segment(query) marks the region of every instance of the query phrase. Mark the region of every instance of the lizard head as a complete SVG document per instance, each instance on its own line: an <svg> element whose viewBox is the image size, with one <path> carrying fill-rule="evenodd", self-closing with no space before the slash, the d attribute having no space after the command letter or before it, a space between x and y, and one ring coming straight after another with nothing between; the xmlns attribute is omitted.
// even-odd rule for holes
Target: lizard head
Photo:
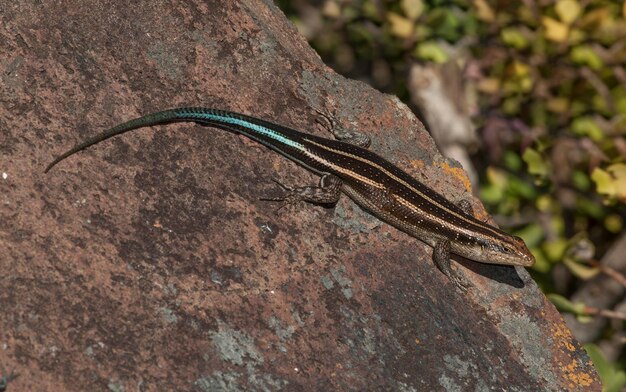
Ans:
<svg viewBox="0 0 626 392"><path fill-rule="evenodd" d="M482 244L483 258L485 262L495 264L517 265L527 267L532 266L535 262L535 258L521 238L516 236L508 235L507 234L506 239L497 241L488 240Z"/></svg>

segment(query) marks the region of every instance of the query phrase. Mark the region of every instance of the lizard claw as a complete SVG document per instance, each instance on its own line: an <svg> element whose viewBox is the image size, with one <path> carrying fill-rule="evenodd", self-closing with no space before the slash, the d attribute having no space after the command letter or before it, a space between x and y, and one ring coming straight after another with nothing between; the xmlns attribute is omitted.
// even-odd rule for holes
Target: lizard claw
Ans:
<svg viewBox="0 0 626 392"><path fill-rule="evenodd" d="M302 201L301 196L297 193L295 189L284 184L275 178L271 179L282 189L286 192L282 196L274 197L261 197L260 200L264 201L281 202L280 206L277 208L276 213L277 213L283 208L288 206L292 206Z"/></svg>
<svg viewBox="0 0 626 392"><path fill-rule="evenodd" d="M272 181L276 183L281 189L285 191L285 195L284 196L274 197L261 197L260 200L267 201L286 201L289 195L289 194L293 194L295 192L293 188L286 185L282 183L277 179L272 177Z"/></svg>
<svg viewBox="0 0 626 392"><path fill-rule="evenodd" d="M336 125L335 115L334 110L332 111L326 109L322 109L314 108L314 110L320 117L316 118L316 123L322 127L327 131L332 132ZM322 121L323 118L326 121Z"/></svg>
<svg viewBox="0 0 626 392"><path fill-rule="evenodd" d="M293 192L294 190L293 188L286 185L281 182L277 179L276 178L272 178L272 181L276 183L279 187L288 192Z"/></svg>

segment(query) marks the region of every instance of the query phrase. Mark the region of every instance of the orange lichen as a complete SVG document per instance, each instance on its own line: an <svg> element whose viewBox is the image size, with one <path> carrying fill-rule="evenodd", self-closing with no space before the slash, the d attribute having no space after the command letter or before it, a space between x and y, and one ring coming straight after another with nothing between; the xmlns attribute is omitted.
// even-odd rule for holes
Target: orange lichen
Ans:
<svg viewBox="0 0 626 392"><path fill-rule="evenodd" d="M440 167L447 173L455 177L461 181L463 185L470 194L472 191L472 186L470 181L464 169L460 167L452 167L445 161L440 163Z"/></svg>
<svg viewBox="0 0 626 392"><path fill-rule="evenodd" d="M563 325L557 325L556 329L553 332L553 337L561 341L563 346L570 351L573 352L577 349L572 343L571 331Z"/></svg>
<svg viewBox="0 0 626 392"><path fill-rule="evenodd" d="M568 364L558 363L562 370L562 373L570 383L569 388L573 390L575 386L590 386L593 382L594 378L588 373L578 371L579 367L579 362L573 358ZM563 347L570 352L575 352L576 348L572 341L571 331L564 325L556 325L552 332L552 334L556 341L561 343L557 346Z"/></svg>
<svg viewBox="0 0 626 392"><path fill-rule="evenodd" d="M572 360L572 362L562 367L563 374L571 383L569 386L570 389L574 389L574 387L579 386L590 386L593 382L593 378L590 374L583 372L577 372L578 364L577 360Z"/></svg>

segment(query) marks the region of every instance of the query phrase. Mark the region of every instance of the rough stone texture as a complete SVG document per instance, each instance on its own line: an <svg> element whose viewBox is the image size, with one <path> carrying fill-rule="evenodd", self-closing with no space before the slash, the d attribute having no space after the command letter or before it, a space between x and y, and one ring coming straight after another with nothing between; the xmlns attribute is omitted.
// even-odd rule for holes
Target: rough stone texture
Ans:
<svg viewBox="0 0 626 392"><path fill-rule="evenodd" d="M467 178L455 163L443 159L418 121L402 103L359 82L344 79L327 68L271 1L160 1L133 3L100 0L39 2L18 0L0 2L0 371L20 373L7 391L320 390L505 390L514 391L599 389L598 378L588 359L559 316L524 270L462 261L456 267L476 284L466 295L457 290L431 263L431 248L368 215L345 198L333 209L308 205L276 213L277 205L259 200L260 195L278 194L272 178L291 184L316 183L315 176L262 146L226 132L187 123L141 130L101 144L67 160L45 176L42 169L55 156L86 136L134 116L177 105L204 105L248 113L319 135L314 108L334 109L341 124L370 133L374 149L452 199L467 197Z"/></svg>

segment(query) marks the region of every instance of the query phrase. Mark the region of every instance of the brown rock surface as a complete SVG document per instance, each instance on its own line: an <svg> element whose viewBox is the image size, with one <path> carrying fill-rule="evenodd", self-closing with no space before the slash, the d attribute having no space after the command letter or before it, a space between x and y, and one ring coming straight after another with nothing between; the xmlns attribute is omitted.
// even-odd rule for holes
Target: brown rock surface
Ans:
<svg viewBox="0 0 626 392"><path fill-rule="evenodd" d="M60 152L95 132L141 114L174 106L199 105L244 112L319 135L314 108L335 109L339 122L372 135L374 149L454 201L467 195L467 179L457 165L442 158L422 126L402 103L363 84L344 79L327 68L271 1L185 1L128 3L103 0L36 2L17 0L0 5L0 371L18 373L6 391L321 390L600 390L595 370L556 312L524 270L463 261L456 265L476 286L464 295L431 264L431 248L364 213L345 197L332 209L308 205L276 213L276 205L259 200L259 196L278 193L272 177L294 186L317 182L316 177L277 154L242 137L190 124L143 129L101 144L67 160L45 176L42 169Z"/></svg>

